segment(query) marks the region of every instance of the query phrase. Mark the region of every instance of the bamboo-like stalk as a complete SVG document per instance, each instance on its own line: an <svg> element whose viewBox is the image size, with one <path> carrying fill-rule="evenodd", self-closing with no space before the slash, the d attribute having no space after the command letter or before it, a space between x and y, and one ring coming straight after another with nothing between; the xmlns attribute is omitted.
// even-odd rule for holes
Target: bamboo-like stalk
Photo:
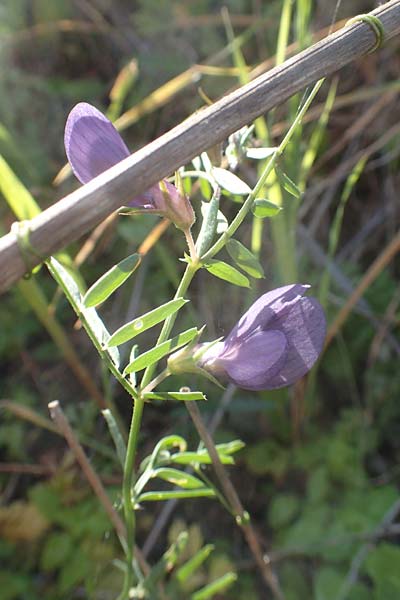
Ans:
<svg viewBox="0 0 400 600"><path fill-rule="evenodd" d="M134 196L143 192L203 151L224 140L227 136L284 101L316 80L331 74L375 47L377 40L372 27L364 21L357 21L343 28L219 100L212 105L199 111L159 138L113 167L73 193L64 198L29 222L31 247L35 250L30 257L30 268L84 234L99 223L120 206L129 202ZM5 291L28 270L24 257L26 248L22 254L14 231L0 238L0 293ZM380 19L385 31L385 39L390 39L400 32L400 0L392 0L370 13Z"/></svg>

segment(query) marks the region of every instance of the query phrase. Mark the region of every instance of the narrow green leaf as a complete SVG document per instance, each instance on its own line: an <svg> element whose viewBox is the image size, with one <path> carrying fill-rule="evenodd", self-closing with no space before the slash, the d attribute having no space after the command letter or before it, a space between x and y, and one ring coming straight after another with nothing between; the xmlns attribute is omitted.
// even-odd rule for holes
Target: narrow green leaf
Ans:
<svg viewBox="0 0 400 600"><path fill-rule="evenodd" d="M194 392L149 392L142 395L147 400L169 400L190 401L207 400L206 396L202 392L196 391Z"/></svg>
<svg viewBox="0 0 400 600"><path fill-rule="evenodd" d="M212 462L210 457L208 453L202 452L182 452L180 453L172 454L170 458L170 462L176 464L188 465L192 465L196 463L203 464L211 464ZM231 465L235 463L232 457L224 454L219 454L222 463L224 464Z"/></svg>
<svg viewBox="0 0 400 600"><path fill-rule="evenodd" d="M198 333L197 328L192 328L166 341L152 349L142 354L129 364L124 371L124 375L135 371L139 371L158 361L166 355L190 342Z"/></svg>
<svg viewBox="0 0 400 600"><path fill-rule="evenodd" d="M231 238L226 244L226 248L228 253L237 266L254 278L263 278L265 275L262 267L260 263L253 253L237 240Z"/></svg>
<svg viewBox="0 0 400 600"><path fill-rule="evenodd" d="M237 574L233 572L229 572L224 575L216 580L212 582L196 592L191 596L191 600L206 600L225 590L233 584L237 579Z"/></svg>
<svg viewBox="0 0 400 600"><path fill-rule="evenodd" d="M102 413L106 421L112 438L117 451L117 453L121 466L124 467L126 454L126 446L117 423L112 413L109 409L104 409Z"/></svg>
<svg viewBox="0 0 400 600"><path fill-rule="evenodd" d="M302 194L300 190L297 185L293 182L287 174L282 171L279 167L275 167L279 181L285 190L296 198L300 198Z"/></svg>
<svg viewBox="0 0 400 600"><path fill-rule="evenodd" d="M119 287L123 284L130 275L134 272L141 262L141 256L138 254L133 254L114 266L92 285L86 293L83 299L83 304L87 307L97 306L104 301Z"/></svg>
<svg viewBox="0 0 400 600"><path fill-rule="evenodd" d="M218 185L222 188L233 194L240 195L248 195L252 191L250 187L243 181L239 177L227 170L217 167L212 167L212 173Z"/></svg>
<svg viewBox="0 0 400 600"><path fill-rule="evenodd" d="M183 472L177 469L171 468L163 468L161 467L154 470L153 475L154 479L156 477L185 489L192 489L205 488L205 484L201 480L194 476L188 473Z"/></svg>
<svg viewBox="0 0 400 600"><path fill-rule="evenodd" d="M277 149L276 147L258 147L254 148L246 148L245 153L247 158L251 159L260 160L267 158L275 153Z"/></svg>
<svg viewBox="0 0 400 600"><path fill-rule="evenodd" d="M242 287L250 287L250 283L247 277L245 276L236 269L230 265L222 261L216 260L209 260L204 266L209 273L234 285Z"/></svg>
<svg viewBox="0 0 400 600"><path fill-rule="evenodd" d="M256 199L253 204L252 209L253 214L257 217L262 218L268 218L276 216L281 210L281 207L265 199Z"/></svg>
<svg viewBox="0 0 400 600"><path fill-rule="evenodd" d="M233 454L239 451L245 447L245 443L241 440L237 439L227 443L217 444L216 447L218 454L226 454L228 455Z"/></svg>
<svg viewBox="0 0 400 600"><path fill-rule="evenodd" d="M149 501L163 501L171 499L183 499L187 498L210 497L215 497L215 493L214 490L207 488L200 488L202 489L190 490L182 490L162 491L146 492L143 494L141 494L138 500L139 503Z"/></svg>
<svg viewBox="0 0 400 600"><path fill-rule="evenodd" d="M187 545L189 537L188 532L184 531L178 535L176 542L171 545L156 564L152 568L147 576L139 586L139 587L148 592L154 592L153 588L160 580L164 578L166 574L171 572L180 558ZM150 597L145 593L143 597Z"/></svg>
<svg viewBox="0 0 400 600"><path fill-rule="evenodd" d="M117 346L133 338L137 335L163 321L176 312L189 301L183 298L179 298L170 301L124 325L115 332L111 337L108 343L108 346Z"/></svg>
<svg viewBox="0 0 400 600"><path fill-rule="evenodd" d="M214 549L214 545L208 544L202 548L192 557L183 565L176 571L175 577L180 583L184 583L188 579L194 574L208 557Z"/></svg>
<svg viewBox="0 0 400 600"><path fill-rule="evenodd" d="M185 452L187 447L187 443L185 439L178 435L171 435L163 438L157 443L152 453L151 458L154 463L158 455L163 451L168 451L173 448L179 448L179 451Z"/></svg>
<svg viewBox="0 0 400 600"><path fill-rule="evenodd" d="M208 250L212 243L217 229L217 222L219 209L220 189L218 188L209 202L202 202L201 210L203 219L200 231L196 243L196 248L197 252L200 257Z"/></svg>

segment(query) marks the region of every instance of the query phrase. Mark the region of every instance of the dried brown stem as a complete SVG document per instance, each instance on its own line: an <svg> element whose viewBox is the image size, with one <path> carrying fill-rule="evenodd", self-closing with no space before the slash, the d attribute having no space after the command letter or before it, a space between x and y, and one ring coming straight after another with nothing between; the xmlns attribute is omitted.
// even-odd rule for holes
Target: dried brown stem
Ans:
<svg viewBox="0 0 400 600"><path fill-rule="evenodd" d="M213 440L204 423L196 402L186 402L186 407L199 435L203 442L211 458L214 469L222 488L224 494L235 516L236 522L242 531L248 546L262 575L264 581L270 589L274 597L279 600L283 600L283 595L278 582L271 568L269 557L262 551L261 546L256 533L249 519L249 516L243 507L239 497L220 459Z"/></svg>
<svg viewBox="0 0 400 600"><path fill-rule="evenodd" d="M91 465L82 447L74 433L58 401L53 401L48 404L51 417L66 440L69 446L81 468L86 478L110 519L122 543L126 538L126 532L124 523L114 508L107 494L99 477ZM136 547L135 552L136 557L144 573L149 571L148 565L142 555L140 549Z"/></svg>
<svg viewBox="0 0 400 600"><path fill-rule="evenodd" d="M362 278L359 283L342 308L329 328L325 343L325 349L337 334L347 319L352 310L361 297L369 286L378 276L400 250L400 231L398 231L394 238L390 242L372 264Z"/></svg>

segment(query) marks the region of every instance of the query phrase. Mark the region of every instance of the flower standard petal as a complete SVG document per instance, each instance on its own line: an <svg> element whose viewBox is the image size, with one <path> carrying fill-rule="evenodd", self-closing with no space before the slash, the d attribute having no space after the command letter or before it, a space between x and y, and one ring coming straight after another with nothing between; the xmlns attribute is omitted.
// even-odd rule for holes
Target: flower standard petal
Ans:
<svg viewBox="0 0 400 600"><path fill-rule="evenodd" d="M269 380L279 372L285 364L288 344L285 335L280 331L273 330L269 331L258 331L244 340L232 345L225 343L220 355L213 359L215 373L222 370L231 381L240 387L252 390L266 389ZM211 364L205 364L206 367L213 369Z"/></svg>
<svg viewBox="0 0 400 600"><path fill-rule="evenodd" d="M293 284L275 289L262 295L247 311L241 318L237 324L226 338L226 343L230 343L238 339L241 339L258 328L266 329L271 319L275 317L277 313L285 311L299 300L310 286L306 284Z"/></svg>
<svg viewBox="0 0 400 600"><path fill-rule="evenodd" d="M284 366L275 376L270 379L265 389L272 389L290 385L299 379L310 370L318 358L323 348L326 332L326 321L322 307L316 299L311 297L303 297L295 304L288 313L276 316L271 324L272 328L277 328L284 333L288 342L287 354Z"/></svg>
<svg viewBox="0 0 400 600"><path fill-rule="evenodd" d="M129 150L113 125L103 114L90 104L83 102L76 105L71 111L66 122L64 138L65 149L69 162L76 177L84 184L99 175L125 158L129 156ZM152 186L149 190L135 197L128 203L128 207L133 208L141 212L150 212L167 217L179 228L184 229L190 228L196 218L188 198L179 192L173 184L164 180L160 184ZM160 187L161 185L165 191L165 197Z"/></svg>
<svg viewBox="0 0 400 600"><path fill-rule="evenodd" d="M130 154L128 149L118 132L109 120L99 111L89 104L83 102L76 105L69 114L66 124L64 139L66 153L74 174L82 183L86 183L98 175L119 162Z"/></svg>

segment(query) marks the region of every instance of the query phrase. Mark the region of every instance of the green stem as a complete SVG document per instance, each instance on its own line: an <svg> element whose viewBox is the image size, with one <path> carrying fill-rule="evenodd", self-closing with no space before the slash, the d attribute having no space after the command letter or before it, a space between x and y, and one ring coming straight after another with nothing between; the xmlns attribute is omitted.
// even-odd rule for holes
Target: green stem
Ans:
<svg viewBox="0 0 400 600"><path fill-rule="evenodd" d="M124 469L122 492L123 500L124 514L126 526L126 556L127 562L123 589L118 600L128 600L129 596L129 591L133 584L133 577L134 575L133 566L135 535L135 529L136 523L135 514L131 499L131 491L134 483L135 475L134 466L139 433L143 410L144 400L139 396L134 401L134 406L127 447Z"/></svg>
<svg viewBox="0 0 400 600"><path fill-rule="evenodd" d="M202 261L206 261L214 256L224 247L227 242L234 234L250 210L253 203L262 189L267 179L273 170L280 156L284 151L302 120L310 105L324 82L324 79L320 79L315 85L297 115L291 126L279 146L269 160L256 185L245 201L227 229L201 259Z"/></svg>
<svg viewBox="0 0 400 600"><path fill-rule="evenodd" d="M190 262L187 266L181 281L175 293L174 299L176 299L184 296L196 272L201 266L201 264L197 262ZM177 317L177 312L166 319L163 326L157 341L156 346L167 340ZM156 364L153 364L148 366L142 378L141 387L142 390L149 384L153 376Z"/></svg>

